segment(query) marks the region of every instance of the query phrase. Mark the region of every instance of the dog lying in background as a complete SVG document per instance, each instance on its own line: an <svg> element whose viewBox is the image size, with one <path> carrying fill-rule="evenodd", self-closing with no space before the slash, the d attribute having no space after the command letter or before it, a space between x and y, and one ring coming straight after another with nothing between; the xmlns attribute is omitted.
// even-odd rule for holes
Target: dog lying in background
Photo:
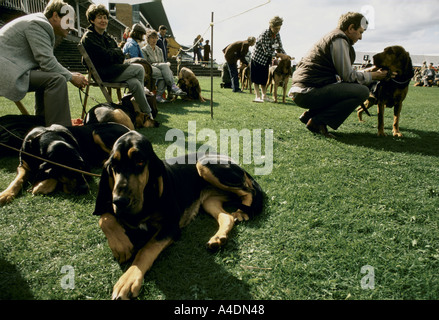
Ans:
<svg viewBox="0 0 439 320"><path fill-rule="evenodd" d="M178 79L177 86L183 91L187 93L187 95L182 97L183 99L194 100L199 100L203 102L207 101L201 96L201 90L199 82L192 70L186 67L184 67L179 70L178 75Z"/></svg>
<svg viewBox="0 0 439 320"><path fill-rule="evenodd" d="M159 123L155 120L150 118L148 114L135 110L140 110L131 94L123 97L122 100L122 105L111 103L102 103L95 106L88 111L83 124L104 123L113 122L125 125L131 130L142 128L158 127ZM155 101L155 97L153 97L153 101L148 100L152 110L153 117L155 117L158 113Z"/></svg>
<svg viewBox="0 0 439 320"><path fill-rule="evenodd" d="M215 154L197 155L196 163L191 164L188 155L180 158L163 161L159 159L147 138L135 131L131 131L117 140L103 170L98 192L94 214L100 216L99 225L107 238L109 246L115 258L121 263L129 260L133 254L135 259L113 288L112 299L128 299L138 296L145 275L161 252L179 237L182 228L188 225L195 217L201 207L218 221L219 228L216 234L207 243L208 248L215 250L224 245L236 220L243 221L261 212L263 208L263 191L257 182L245 171L228 157Z"/></svg>
<svg viewBox="0 0 439 320"><path fill-rule="evenodd" d="M66 127L55 124L49 127L36 127L29 132L24 139L19 154L19 164L16 178L10 184L7 189L0 193L0 206L9 203L19 194L27 180L33 183L32 194L48 194L54 191L58 186L63 192L81 194L85 193L90 189L83 173L68 169L71 168L83 171L89 171L92 166L102 167L103 162L107 159L113 145L118 138L129 131L125 126L115 123L111 124L99 124L70 127Z"/></svg>
<svg viewBox="0 0 439 320"><path fill-rule="evenodd" d="M289 79L292 75L291 60L289 59L282 59L277 66L273 66L269 68L269 77L267 83L267 89L270 85L270 93L273 93L273 87L274 85L274 94L273 94L275 103L278 103L277 94L278 88L280 85L283 89L283 97L282 102L285 103L286 101L286 96Z"/></svg>
<svg viewBox="0 0 439 320"><path fill-rule="evenodd" d="M399 127L400 115L403 102L407 94L410 82L414 75L413 67L409 52L400 46L391 46L384 49L384 51L373 56L374 65L378 68L389 71L389 79L383 80L378 83L373 96L369 97L361 106L357 108L357 114L361 123L362 120L363 107L367 109L376 103L378 106L378 136L386 136L384 129L384 108L394 108L393 136L402 137ZM397 74L395 78L390 77L393 72Z"/></svg>

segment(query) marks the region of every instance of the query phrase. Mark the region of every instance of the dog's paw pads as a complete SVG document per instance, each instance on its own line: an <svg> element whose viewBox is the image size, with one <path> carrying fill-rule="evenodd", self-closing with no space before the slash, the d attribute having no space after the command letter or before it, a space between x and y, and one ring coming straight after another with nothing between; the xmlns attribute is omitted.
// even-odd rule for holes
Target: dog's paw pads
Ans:
<svg viewBox="0 0 439 320"><path fill-rule="evenodd" d="M211 238L206 245L207 249L211 250L212 251L216 251L222 247L227 241L227 237L225 236L215 236Z"/></svg>

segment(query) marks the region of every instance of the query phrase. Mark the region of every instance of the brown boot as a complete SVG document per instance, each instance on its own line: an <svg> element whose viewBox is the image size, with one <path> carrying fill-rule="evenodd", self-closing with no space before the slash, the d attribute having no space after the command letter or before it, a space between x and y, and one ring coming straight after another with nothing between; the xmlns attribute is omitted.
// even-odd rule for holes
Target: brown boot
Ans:
<svg viewBox="0 0 439 320"><path fill-rule="evenodd" d="M323 124L317 124L313 121L312 117L307 123L306 128L310 131L317 134L322 135L328 138L336 138L333 134L329 133L327 129L327 126Z"/></svg>

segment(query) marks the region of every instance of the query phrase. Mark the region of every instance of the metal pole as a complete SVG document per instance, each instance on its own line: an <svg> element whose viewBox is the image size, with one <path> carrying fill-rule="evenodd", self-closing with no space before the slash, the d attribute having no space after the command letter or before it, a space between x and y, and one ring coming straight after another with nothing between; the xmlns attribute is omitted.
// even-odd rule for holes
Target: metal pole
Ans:
<svg viewBox="0 0 439 320"><path fill-rule="evenodd" d="M211 111L211 119L213 119L213 48L214 44L213 37L214 16L214 12L212 12L211 15L211 52L210 50L211 56L211 64L210 68L211 80L211 97L210 101Z"/></svg>

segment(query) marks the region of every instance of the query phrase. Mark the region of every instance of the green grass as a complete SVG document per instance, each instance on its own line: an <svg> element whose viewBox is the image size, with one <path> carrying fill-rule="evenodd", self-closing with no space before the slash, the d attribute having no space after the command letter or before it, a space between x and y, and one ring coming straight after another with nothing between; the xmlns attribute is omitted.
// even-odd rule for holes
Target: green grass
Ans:
<svg viewBox="0 0 439 320"><path fill-rule="evenodd" d="M365 117L366 123L359 123L353 113L335 134L338 140L330 140L313 135L297 120L302 111L289 99L286 104L255 104L251 94L235 94L219 87L220 78L214 81L214 120L210 116L210 104L179 101L159 106L160 128L139 130L151 140L158 155L163 158L172 141L165 141L165 133L172 128L183 130L187 139L189 121L196 120L197 132L205 128L214 130L219 138L220 129L272 129L274 154L272 174L255 177L268 195L264 212L254 220L236 225L226 246L220 252L210 253L203 247L216 230L216 222L209 216L202 214L184 230L181 239L163 252L145 278L139 299L439 299L439 227L439 133L437 129L439 88L410 87L402 112L401 130L405 137L400 139L391 137L392 110L386 110L385 127L388 137L377 138L376 109L372 110L372 118ZM111 297L112 288L125 268L114 261L104 235L99 228L97 217L92 216L97 188L95 183L89 195L78 197L58 193L48 196L34 196L24 191L12 204L0 208L0 299L107 299ZM16 157L1 157L0 162L0 190L4 189L14 178L18 161ZM63 289L61 267L71 265L75 269L74 289ZM361 281L368 273L361 273L361 267L371 265L375 272L375 289L362 289ZM14 103L0 97L0 115L19 113ZM72 116L79 117L81 112L77 89L71 87ZM210 78L200 78L204 96L210 98ZM242 164L252 175L256 164ZM32 105L32 94L23 101L28 108ZM92 95L102 102L101 92L93 91Z"/></svg>

